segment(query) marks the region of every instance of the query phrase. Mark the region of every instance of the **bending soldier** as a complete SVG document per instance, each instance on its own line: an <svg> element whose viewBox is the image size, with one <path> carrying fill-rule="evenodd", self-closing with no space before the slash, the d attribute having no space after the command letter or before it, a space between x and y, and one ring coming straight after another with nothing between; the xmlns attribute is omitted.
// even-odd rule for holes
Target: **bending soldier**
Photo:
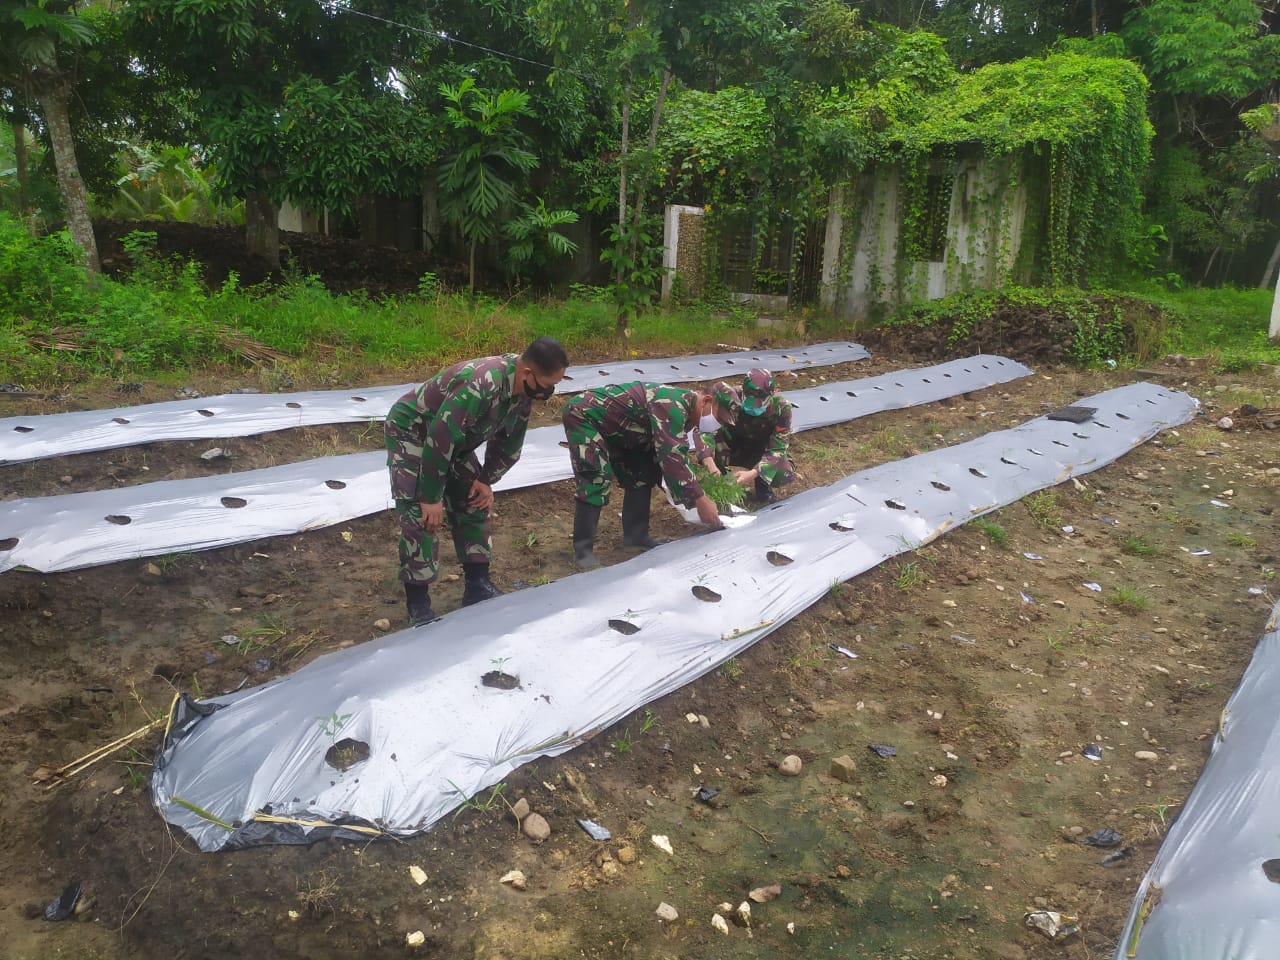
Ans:
<svg viewBox="0 0 1280 960"><path fill-rule="evenodd" d="M385 436L392 491L401 527L398 550L410 624L416 626L435 620L428 588L438 575L437 533L446 518L466 580L461 605L470 605L501 594L488 575L492 550L489 513L494 499L492 488L520 458L533 401L550 399L569 362L560 342L546 336L535 340L519 357L514 353L454 363L397 401L386 416ZM485 445L483 466L475 452Z"/></svg>
<svg viewBox="0 0 1280 960"><path fill-rule="evenodd" d="M792 420L792 405L775 390L774 378L767 369L758 368L750 371L743 379L741 409L744 415L724 425L698 449L698 457L710 468L720 472L734 465L747 468L734 471L735 480L742 485L754 485L755 498L765 504L777 501L773 489L794 479L795 465L789 454Z"/></svg>
<svg viewBox="0 0 1280 960"><path fill-rule="evenodd" d="M600 566L593 552L600 512L607 503L614 478L624 490L622 517L624 546L648 549L659 544L649 534L652 487L663 480L674 501L697 510L701 522L720 527L718 509L694 478L689 459L690 435L699 431L713 433L736 416L737 392L722 382L707 391L640 382L594 388L570 400L562 415L577 485L573 537L575 565L584 570Z"/></svg>

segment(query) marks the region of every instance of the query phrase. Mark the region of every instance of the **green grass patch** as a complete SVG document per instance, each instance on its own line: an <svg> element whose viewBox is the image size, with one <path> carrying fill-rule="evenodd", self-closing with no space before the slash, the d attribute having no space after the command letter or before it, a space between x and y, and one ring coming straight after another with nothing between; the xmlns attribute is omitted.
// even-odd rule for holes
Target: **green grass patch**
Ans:
<svg viewBox="0 0 1280 960"><path fill-rule="evenodd" d="M1140 536L1133 534L1126 534L1120 541L1121 551L1129 555L1136 556L1151 556L1157 553L1157 548Z"/></svg>
<svg viewBox="0 0 1280 960"><path fill-rule="evenodd" d="M1149 605L1149 598L1135 589L1126 585L1121 585L1113 589L1107 597L1107 603L1111 606L1135 612L1139 612L1147 609Z"/></svg>
<svg viewBox="0 0 1280 960"><path fill-rule="evenodd" d="M1007 530L1000 524L985 518L979 518L973 522L977 529L982 533L997 547L1002 550L1007 550L1010 542Z"/></svg>
<svg viewBox="0 0 1280 960"><path fill-rule="evenodd" d="M425 370L459 358L519 350L538 335L559 338L572 356L618 355L615 308L601 292L580 285L568 299L470 297L441 291L436 284L424 283L417 294L372 298L361 293L331 294L315 276L292 275L281 285L244 287L233 274L218 290L203 286L198 265L154 255L154 234L136 233L125 241L136 268L128 278L87 277L66 234L32 239L13 218L0 214L0 336L0 379L30 386L95 378L172 380L195 368L259 366L265 388L287 389L294 379L338 380L366 375L370 367L414 365ZM634 322L633 352L683 352L736 335L744 325L742 313L695 305L686 308L648 311Z"/></svg>

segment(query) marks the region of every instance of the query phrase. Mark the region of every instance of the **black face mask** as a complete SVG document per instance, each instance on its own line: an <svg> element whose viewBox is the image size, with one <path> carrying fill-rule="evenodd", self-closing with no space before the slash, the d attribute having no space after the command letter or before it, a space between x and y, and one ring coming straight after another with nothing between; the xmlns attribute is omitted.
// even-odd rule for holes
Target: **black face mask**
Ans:
<svg viewBox="0 0 1280 960"><path fill-rule="evenodd" d="M530 369L528 379L523 386L523 391L529 399L544 401L549 399L554 395L555 389L555 385L543 385L539 382L535 373ZM531 380L533 384L532 389L528 381Z"/></svg>

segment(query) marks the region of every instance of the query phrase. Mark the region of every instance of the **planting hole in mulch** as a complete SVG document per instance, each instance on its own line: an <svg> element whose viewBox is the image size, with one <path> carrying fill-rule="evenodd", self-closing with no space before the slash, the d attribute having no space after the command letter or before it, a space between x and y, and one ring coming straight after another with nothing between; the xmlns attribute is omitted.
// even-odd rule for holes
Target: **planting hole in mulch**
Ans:
<svg viewBox="0 0 1280 960"><path fill-rule="evenodd" d="M336 769L344 771L359 763L369 759L371 751L368 743L350 738L344 738L333 743L325 753L325 762Z"/></svg>
<svg viewBox="0 0 1280 960"><path fill-rule="evenodd" d="M492 670L482 675L481 681L484 686L502 690L513 690L520 686L519 677L499 670Z"/></svg>

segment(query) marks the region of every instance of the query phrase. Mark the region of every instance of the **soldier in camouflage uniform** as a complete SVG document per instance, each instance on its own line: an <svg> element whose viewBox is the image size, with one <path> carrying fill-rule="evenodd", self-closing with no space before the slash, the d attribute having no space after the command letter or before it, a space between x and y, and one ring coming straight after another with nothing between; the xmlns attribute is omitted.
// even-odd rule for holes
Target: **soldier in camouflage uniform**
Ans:
<svg viewBox="0 0 1280 960"><path fill-rule="evenodd" d="M765 504L776 502L773 487L790 482L794 477L795 465L789 454L792 419L792 405L774 390L774 376L766 369L758 368L750 371L743 379L741 413L734 423L724 425L714 436L714 454L708 447L700 447L698 455L707 466L717 472L728 469L731 464L749 468L734 471L735 480L742 485L754 484L755 498ZM714 462L708 462L708 454Z"/></svg>
<svg viewBox="0 0 1280 960"><path fill-rule="evenodd" d="M416 626L437 619L430 602L429 586L437 577L438 554L437 533L446 517L466 580L461 604L470 605L501 594L488 575L492 549L490 526L491 489L520 458L533 401L550 399L568 364L564 349L555 339L544 337L534 341L521 355L509 354L455 363L400 399L391 407L384 425L392 492L401 527L399 542L400 576L405 585L409 621ZM486 449L483 466L475 452L484 444Z"/></svg>
<svg viewBox="0 0 1280 960"><path fill-rule="evenodd" d="M600 566L593 552L600 512L608 500L614 478L624 490L622 517L624 546L647 549L659 544L649 534L652 487L664 480L673 500L697 510L700 521L712 526L720 526L718 510L695 479L690 465L690 438L701 430L712 434L724 422L732 422L738 401L736 390L720 382L708 391L637 382L593 388L569 401L562 415L577 486L573 539L575 564L583 570Z"/></svg>

